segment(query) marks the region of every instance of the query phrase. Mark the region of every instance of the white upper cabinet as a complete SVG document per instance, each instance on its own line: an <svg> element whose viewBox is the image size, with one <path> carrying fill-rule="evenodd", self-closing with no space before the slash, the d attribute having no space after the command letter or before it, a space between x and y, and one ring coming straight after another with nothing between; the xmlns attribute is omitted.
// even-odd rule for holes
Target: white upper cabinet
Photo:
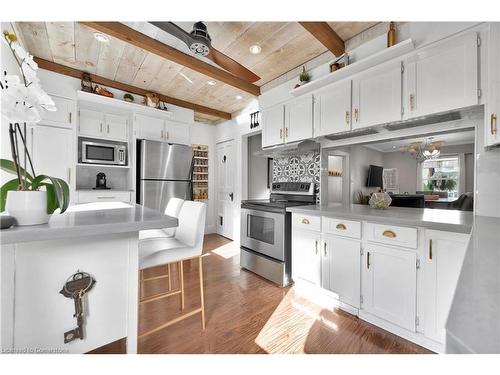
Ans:
<svg viewBox="0 0 500 375"><path fill-rule="evenodd" d="M402 73L401 62L399 61L392 61L370 69L354 77L352 81L352 129L358 129L384 123L401 120L402 114L401 98L402 82Z"/></svg>
<svg viewBox="0 0 500 375"><path fill-rule="evenodd" d="M332 84L325 88L320 90L314 94L314 137L332 134L351 130L351 80L345 80L340 82Z"/></svg>
<svg viewBox="0 0 500 375"><path fill-rule="evenodd" d="M104 115L102 112L88 109L80 108L79 111L79 134L81 135L93 137L103 137L105 133L104 126Z"/></svg>
<svg viewBox="0 0 500 375"><path fill-rule="evenodd" d="M72 128L75 122L74 113L74 101L70 99L57 96L51 94L51 97L57 109L56 111L48 111L44 110L40 111L42 119L40 123L44 125L63 127L68 128Z"/></svg>
<svg viewBox="0 0 500 375"><path fill-rule="evenodd" d="M106 137L111 139L122 140L127 140L128 136L128 116L111 114L105 114Z"/></svg>
<svg viewBox="0 0 500 375"><path fill-rule="evenodd" d="M491 146L500 144L500 131L498 125L498 118L500 114L500 23L492 23L489 25L488 56L488 75L488 98L486 106L485 123L485 146Z"/></svg>
<svg viewBox="0 0 500 375"><path fill-rule="evenodd" d="M376 245L368 245L364 251L362 270L362 281L363 309L375 316L414 332L416 328L416 253L395 248Z"/></svg>
<svg viewBox="0 0 500 375"><path fill-rule="evenodd" d="M164 140L171 143L185 144L188 145L190 144L190 139L189 124L183 123L178 122L170 120L165 120L165 127Z"/></svg>
<svg viewBox="0 0 500 375"><path fill-rule="evenodd" d="M404 105L404 117L409 118L456 109L478 104L478 41L476 32L472 32L465 35L457 37L436 45L421 49L414 55L407 59L405 70L406 82Z"/></svg>
<svg viewBox="0 0 500 375"><path fill-rule="evenodd" d="M426 252L423 264L424 270L424 332L425 336L441 343L445 343L446 332L445 327L446 320L451 306L455 290L468 243L469 235L465 234L426 230L425 238L426 242Z"/></svg>
<svg viewBox="0 0 500 375"><path fill-rule="evenodd" d="M272 107L262 110L262 147L272 146L285 143L284 142L285 109L283 104L279 104Z"/></svg>
<svg viewBox="0 0 500 375"><path fill-rule="evenodd" d="M142 139L156 140L160 141L164 140L165 134L165 127L163 119L137 114L135 116L135 121L136 137Z"/></svg>
<svg viewBox="0 0 500 375"><path fill-rule="evenodd" d="M299 141L312 138L313 134L313 95L305 95L305 96L294 99L286 103L285 108L285 129L284 133L285 143Z"/></svg>

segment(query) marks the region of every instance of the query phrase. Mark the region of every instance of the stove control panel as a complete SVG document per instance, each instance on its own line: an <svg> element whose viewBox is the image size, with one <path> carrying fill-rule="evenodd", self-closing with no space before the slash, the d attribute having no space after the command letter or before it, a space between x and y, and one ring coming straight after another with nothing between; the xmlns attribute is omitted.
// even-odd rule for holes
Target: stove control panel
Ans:
<svg viewBox="0 0 500 375"><path fill-rule="evenodd" d="M272 184L272 192L278 193L301 194L314 194L314 183L306 182L278 182Z"/></svg>

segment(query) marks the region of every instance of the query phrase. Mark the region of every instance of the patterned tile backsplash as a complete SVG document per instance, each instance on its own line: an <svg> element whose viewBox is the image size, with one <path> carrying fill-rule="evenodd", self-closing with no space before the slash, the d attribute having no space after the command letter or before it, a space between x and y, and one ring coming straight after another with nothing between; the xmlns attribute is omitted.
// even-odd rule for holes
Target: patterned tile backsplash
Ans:
<svg viewBox="0 0 500 375"><path fill-rule="evenodd" d="M287 156L283 157L274 157L273 162L273 182L315 182L316 199L319 204L320 178L320 154L312 152L300 155Z"/></svg>

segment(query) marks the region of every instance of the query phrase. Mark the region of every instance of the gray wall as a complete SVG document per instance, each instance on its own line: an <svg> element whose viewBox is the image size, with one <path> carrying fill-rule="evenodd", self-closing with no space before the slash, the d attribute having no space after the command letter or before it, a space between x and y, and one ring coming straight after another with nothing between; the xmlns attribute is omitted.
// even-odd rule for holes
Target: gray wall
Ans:
<svg viewBox="0 0 500 375"><path fill-rule="evenodd" d="M262 141L261 134L248 137L248 199L264 199L269 198L269 190L267 187L267 157L259 157L254 155L254 152L261 150Z"/></svg>
<svg viewBox="0 0 500 375"><path fill-rule="evenodd" d="M398 172L399 180L400 193L404 193L415 194L417 186L417 162L414 158L407 154L404 154L400 152L388 152L383 154L383 167L388 169L391 168L397 168Z"/></svg>
<svg viewBox="0 0 500 375"><path fill-rule="evenodd" d="M383 153L363 146L352 146L350 149L350 167L351 189L351 193L354 204L358 201L356 197L359 190L366 194L372 192L377 191L377 188L372 188L366 187L366 182L368 170L370 165L384 166L383 163Z"/></svg>

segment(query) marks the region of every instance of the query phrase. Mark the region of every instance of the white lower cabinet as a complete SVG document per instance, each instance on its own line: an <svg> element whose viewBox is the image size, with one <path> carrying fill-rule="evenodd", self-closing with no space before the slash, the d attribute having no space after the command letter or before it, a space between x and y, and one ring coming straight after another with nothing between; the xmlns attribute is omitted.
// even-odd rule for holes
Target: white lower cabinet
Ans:
<svg viewBox="0 0 500 375"><path fill-rule="evenodd" d="M292 237L292 278L296 281L300 279L319 286L321 283L321 257L320 252L321 240L321 236L320 232L311 231L296 229L294 227Z"/></svg>
<svg viewBox="0 0 500 375"><path fill-rule="evenodd" d="M445 232L432 230L425 231L425 256L423 264L424 276L424 285L423 289L424 299L424 316L423 327L425 336L444 344L446 335L445 328L446 321L450 308L468 243L469 235L465 234Z"/></svg>
<svg viewBox="0 0 500 375"><path fill-rule="evenodd" d="M415 331L416 321L416 287L417 283L416 272L416 252L408 251L397 248L375 245L369 245L364 249L362 272L362 291L363 301L362 308L373 315L411 331Z"/></svg>

